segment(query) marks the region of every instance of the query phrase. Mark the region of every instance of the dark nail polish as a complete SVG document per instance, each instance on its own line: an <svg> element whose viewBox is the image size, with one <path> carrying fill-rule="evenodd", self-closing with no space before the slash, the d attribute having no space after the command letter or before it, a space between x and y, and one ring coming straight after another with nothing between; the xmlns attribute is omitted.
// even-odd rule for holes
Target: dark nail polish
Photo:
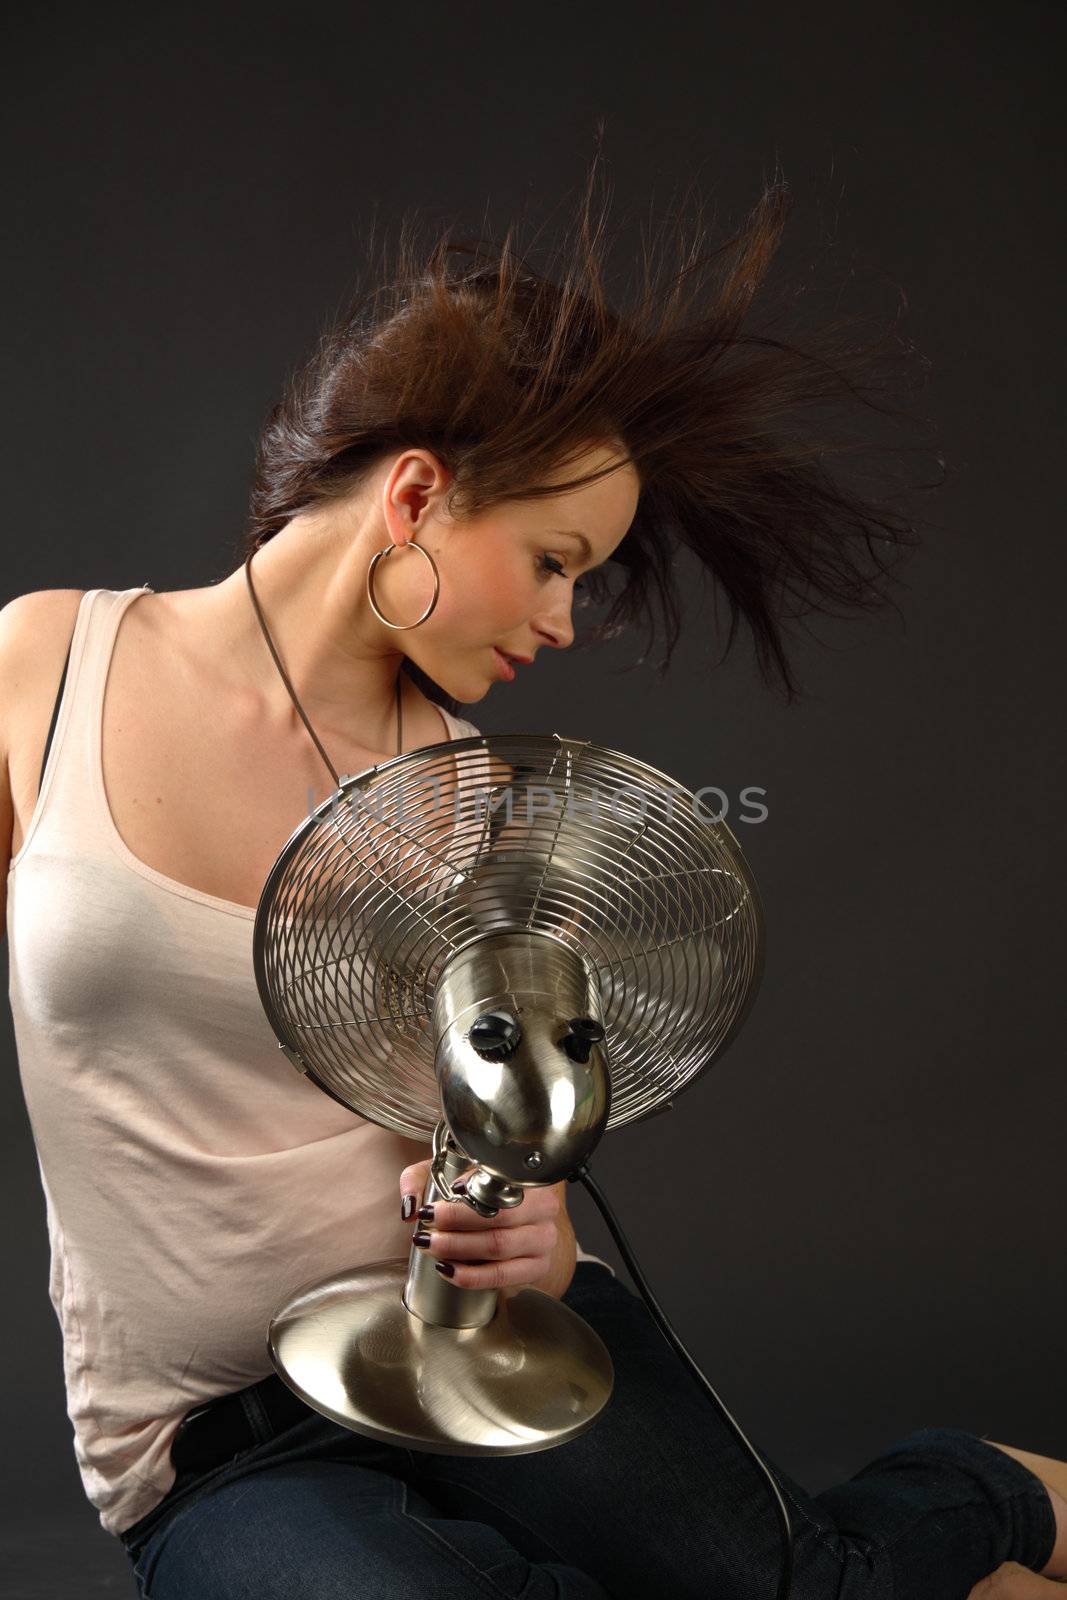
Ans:
<svg viewBox="0 0 1067 1600"><path fill-rule="evenodd" d="M462 1180L452 1184L452 1192L458 1194L467 1194L467 1182Z"/></svg>
<svg viewBox="0 0 1067 1600"><path fill-rule="evenodd" d="M440 1261L436 1261L434 1264L436 1270L445 1276L450 1278L454 1276L455 1270L454 1265L448 1262Z"/></svg>
<svg viewBox="0 0 1067 1600"><path fill-rule="evenodd" d="M420 1230L415 1232L412 1236L412 1241L418 1248L427 1248L431 1242L431 1234Z"/></svg>
<svg viewBox="0 0 1067 1600"><path fill-rule="evenodd" d="M415 1210L416 1200L416 1196L412 1194L404 1194L402 1201L401 1218L405 1221L410 1220Z"/></svg>
<svg viewBox="0 0 1067 1600"><path fill-rule="evenodd" d="M434 1221L434 1204L428 1204L420 1208L417 1214L418 1218L425 1221Z"/></svg>

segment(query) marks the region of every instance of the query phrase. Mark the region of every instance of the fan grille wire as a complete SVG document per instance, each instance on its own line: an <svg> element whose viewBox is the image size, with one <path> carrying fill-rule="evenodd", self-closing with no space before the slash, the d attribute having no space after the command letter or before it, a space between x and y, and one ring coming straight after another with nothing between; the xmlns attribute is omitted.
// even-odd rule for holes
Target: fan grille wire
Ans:
<svg viewBox="0 0 1067 1600"><path fill-rule="evenodd" d="M652 1114L698 1077L725 1048L748 1012L762 971L763 917L756 885L731 829L700 814L694 795L666 775L626 754L559 735L484 735L425 747L350 778L293 833L274 866L260 898L254 933L254 965L263 1003L279 1040L300 1055L313 1081L350 1108L406 1137L428 1140L440 1117L430 1020L434 990L450 958L473 939L507 930L547 934L577 951L599 986L612 1084L611 1129Z"/></svg>

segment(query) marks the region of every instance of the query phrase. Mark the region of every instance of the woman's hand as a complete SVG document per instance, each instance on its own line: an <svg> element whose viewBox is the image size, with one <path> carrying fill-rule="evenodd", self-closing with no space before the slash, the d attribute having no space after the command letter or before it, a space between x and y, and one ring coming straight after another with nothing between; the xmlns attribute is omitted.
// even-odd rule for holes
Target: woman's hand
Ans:
<svg viewBox="0 0 1067 1600"><path fill-rule="evenodd" d="M528 1187L519 1206L501 1209L495 1218L484 1218L462 1201L439 1201L417 1210L429 1181L430 1160L424 1160L405 1168L400 1177L403 1219L411 1221L415 1235L428 1239L425 1249L440 1270L459 1288L500 1289L534 1285L559 1296L566 1289L574 1268L574 1238L561 1193L566 1184ZM471 1176L473 1166L459 1181Z"/></svg>

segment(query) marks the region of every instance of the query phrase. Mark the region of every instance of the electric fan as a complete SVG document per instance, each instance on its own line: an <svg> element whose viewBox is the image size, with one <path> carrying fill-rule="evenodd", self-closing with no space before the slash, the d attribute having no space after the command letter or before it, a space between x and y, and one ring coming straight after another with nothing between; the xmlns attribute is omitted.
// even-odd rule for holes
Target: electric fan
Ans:
<svg viewBox="0 0 1067 1600"><path fill-rule="evenodd" d="M703 815L696 797L660 771L617 751L556 735L506 734L449 741L407 753L350 777L292 834L264 885L254 926L254 966L264 1008L287 1058L322 1090L361 1116L433 1148L428 1200L461 1198L486 1217L521 1202L525 1188L582 1174L602 1133L665 1110L722 1053L752 1004L762 968L762 913L755 883L730 828ZM432 1260L412 1246L410 1257L362 1266L300 1289L272 1318L267 1341L276 1371L308 1404L343 1425L377 1439L436 1453L518 1453L557 1446L591 1426L613 1387L610 1355L588 1324L557 1299L531 1287L512 1292L458 1288L433 1270ZM464 1197L450 1185L477 1163Z"/></svg>

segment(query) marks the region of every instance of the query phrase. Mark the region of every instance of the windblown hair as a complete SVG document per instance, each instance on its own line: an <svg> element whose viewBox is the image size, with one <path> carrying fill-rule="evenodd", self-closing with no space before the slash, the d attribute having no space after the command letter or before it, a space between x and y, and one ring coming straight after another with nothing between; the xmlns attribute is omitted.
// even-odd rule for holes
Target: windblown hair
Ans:
<svg viewBox="0 0 1067 1600"><path fill-rule="evenodd" d="M375 461L411 446L430 448L452 475L444 506L455 517L475 516L502 502L549 496L594 481L627 459L639 475L636 517L613 557L617 583L607 614L585 640L606 639L644 618L654 639L659 611L666 631L665 671L680 633L680 612L671 559L681 545L694 553L731 609L723 660L745 618L765 683L778 680L791 701L799 694L783 636L783 622L815 610L831 616L880 608L894 558L917 540L911 521L888 506L889 494L865 495L830 476L826 461L865 449L804 415L842 400L896 420L912 418L884 398L896 379L930 364L897 332L904 296L889 326L870 342L856 337L866 317L839 317L795 342L744 328L779 245L791 203L787 184L776 174L736 233L714 250L705 250L701 221L690 239L681 223L670 234L679 252L666 271L646 238L637 301L624 312L607 303L605 213L595 205L595 158L572 235L564 240L559 266L542 274L521 257L513 222L500 242L452 238L450 228L421 253L410 220L402 222L395 265L384 263L375 286L352 299L269 414L257 444L248 527L238 544L242 560L300 512L351 493ZM547 483L546 476L569 467L591 443L621 444L627 453L596 472ZM459 709L408 660L405 667L437 703ZM785 298L794 308L806 287L792 286Z"/></svg>

